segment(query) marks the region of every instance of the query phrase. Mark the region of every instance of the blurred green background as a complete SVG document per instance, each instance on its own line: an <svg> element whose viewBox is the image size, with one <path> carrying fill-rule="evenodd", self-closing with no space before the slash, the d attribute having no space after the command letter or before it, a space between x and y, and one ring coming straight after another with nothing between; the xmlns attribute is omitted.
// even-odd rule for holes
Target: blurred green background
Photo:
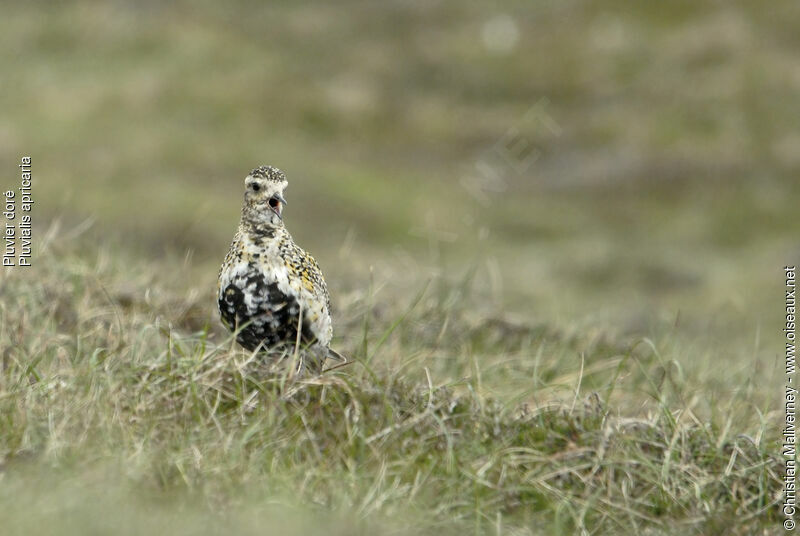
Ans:
<svg viewBox="0 0 800 536"><path fill-rule="evenodd" d="M387 302L412 291L433 274L460 277L469 266L476 269L475 286L487 308L526 322L609 329L624 334L673 333L687 342L685 366L706 390L730 390L735 377L764 379L766 397L778 397L782 267L799 257L800 83L800 4L793 1L631 3L571 1L278 3L140 2L5 3L0 21L0 103L0 167L5 187L17 186L19 156L33 156L36 231L40 238L54 219L68 229L89 220L91 240L146 260L191 254L186 285L211 294L217 270L237 223L244 175L256 165L270 163L285 170L290 181L286 222L297 241L316 256L326 273L334 298L370 286L370 269Z"/></svg>
<svg viewBox="0 0 800 536"><path fill-rule="evenodd" d="M0 190L19 186L19 157L33 158L34 243L41 255L31 271L0 272L0 369L2 502L13 532L53 534L113 531L132 534L164 526L179 533L261 532L282 518L300 534L324 525L331 533L377 532L351 521L400 514L386 532L415 531L418 510L436 531L464 532L450 518L494 530L502 520L546 532L564 516L630 526L729 534L776 521L777 452L783 378L783 265L800 262L800 32L800 4L794 0L629 2L576 0L476 2L398 0L385 2L0 2ZM336 348L357 357L375 354L375 374L358 365L332 375L331 404L303 412L274 392L261 393L261 406L217 414L209 372L239 367L216 320L215 275L237 226L246 172L261 163L281 167L289 176L285 222L297 242L318 258L333 296ZM431 446L441 423L397 432L382 448L369 443L417 408L416 390L432 396L434 386L451 386L480 409L450 422L460 460ZM561 401L571 415L594 391L607 398L609 419L619 418L624 433L609 443L609 429L538 423L514 417ZM609 466L576 490L547 488L550 472L583 475L576 453L609 444ZM504 403L504 427L533 433L487 439L478 432L498 428L487 408ZM503 462L499 484L477 489L487 456ZM310 455L302 431L323 439L332 456L322 464ZM513 447L539 449L547 463L514 464ZM380 407L356 429L350 408L375 399ZM430 279L428 301L406 318L402 314ZM347 520L308 514L338 504ZM173 373L172 350L182 344L190 348ZM399 318L406 323L383 345L382 333ZM625 440L626 417L646 423ZM742 437L766 454L748 459ZM410 500L408 488L421 482L426 494ZM210 349L200 329L211 319ZM267 427L281 411L292 418ZM397 417L385 408L396 397ZM421 458L404 455L410 444Z"/></svg>

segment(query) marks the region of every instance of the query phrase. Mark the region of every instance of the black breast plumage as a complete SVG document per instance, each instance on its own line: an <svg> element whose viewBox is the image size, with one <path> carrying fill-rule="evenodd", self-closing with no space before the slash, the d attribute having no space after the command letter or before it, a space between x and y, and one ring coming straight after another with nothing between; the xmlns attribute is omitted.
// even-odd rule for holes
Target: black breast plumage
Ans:
<svg viewBox="0 0 800 536"><path fill-rule="evenodd" d="M267 350L272 348L294 346L297 341L300 307L296 298L288 295L280 290L277 283L266 281L261 273L252 273L231 281L221 293L218 304L222 319L230 329L237 330L237 342L251 352L258 348ZM316 341L307 322L302 328L300 344L304 346Z"/></svg>

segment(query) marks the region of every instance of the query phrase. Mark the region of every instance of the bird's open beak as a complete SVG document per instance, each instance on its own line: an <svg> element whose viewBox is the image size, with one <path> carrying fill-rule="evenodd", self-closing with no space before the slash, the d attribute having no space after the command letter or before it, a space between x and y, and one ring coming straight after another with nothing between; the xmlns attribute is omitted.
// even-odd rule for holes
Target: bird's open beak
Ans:
<svg viewBox="0 0 800 536"><path fill-rule="evenodd" d="M280 194L275 194L272 199L276 200L278 202L274 206L270 202L270 208L282 221L282 212L283 208L287 203L284 197Z"/></svg>

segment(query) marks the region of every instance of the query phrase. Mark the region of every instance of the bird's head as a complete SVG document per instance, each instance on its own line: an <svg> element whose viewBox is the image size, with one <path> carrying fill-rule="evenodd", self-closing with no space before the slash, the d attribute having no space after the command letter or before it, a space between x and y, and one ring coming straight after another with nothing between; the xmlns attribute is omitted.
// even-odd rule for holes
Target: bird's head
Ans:
<svg viewBox="0 0 800 536"><path fill-rule="evenodd" d="M271 223L276 225L282 223L282 213L286 202L283 193L288 184L285 174L281 170L271 166L261 166L252 170L245 179L245 188L243 214L250 220L261 223Z"/></svg>

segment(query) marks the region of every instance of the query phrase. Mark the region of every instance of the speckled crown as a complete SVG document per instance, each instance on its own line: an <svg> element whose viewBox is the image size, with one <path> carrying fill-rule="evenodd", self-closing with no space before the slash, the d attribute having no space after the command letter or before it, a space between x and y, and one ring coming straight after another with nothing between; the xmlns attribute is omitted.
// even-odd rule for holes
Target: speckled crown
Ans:
<svg viewBox="0 0 800 536"><path fill-rule="evenodd" d="M263 165L252 170L248 175L254 178L260 178L277 182L287 181L285 174L279 169L272 166Z"/></svg>

